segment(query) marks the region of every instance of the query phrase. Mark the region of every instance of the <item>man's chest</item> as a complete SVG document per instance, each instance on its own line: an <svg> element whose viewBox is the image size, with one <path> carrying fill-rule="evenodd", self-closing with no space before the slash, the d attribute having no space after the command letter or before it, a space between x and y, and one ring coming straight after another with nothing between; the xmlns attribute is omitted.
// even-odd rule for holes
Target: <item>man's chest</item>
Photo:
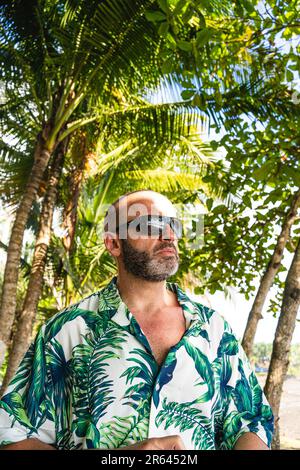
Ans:
<svg viewBox="0 0 300 470"><path fill-rule="evenodd" d="M167 315L163 314L155 319L150 320L146 318L139 318L139 324L151 348L152 353L157 363L161 365L165 359L170 349L180 341L186 330L186 322L181 308L176 308Z"/></svg>
<svg viewBox="0 0 300 470"><path fill-rule="evenodd" d="M94 446L108 449L114 439L113 448L120 447L120 442L129 444L135 442L137 435L143 438L166 434L166 422L182 415L184 419L188 419L190 413L199 415L199 420L203 419L208 422L206 435L211 433L210 427L212 422L211 405L214 391L209 382L214 378L207 375L207 367L202 371L202 362L195 367L195 361L199 359L197 352L201 351L201 357L208 352L209 342L200 336L194 337L186 336L185 317L182 313L171 320L166 322L163 316L155 322L138 322L141 332L146 338L151 348L151 353L137 328L125 328L112 321L108 322L103 332L89 330L89 334L80 336L83 342L72 348L72 359L67 370L71 375L65 383L72 381L72 418L74 430L73 436L76 444L82 435L81 422L88 423L92 415L95 428L93 432L101 439ZM195 419L185 434L186 448L195 448L193 441ZM168 433L179 433L176 419L173 428L168 427ZM171 347L180 342L180 346L169 353ZM120 434L113 432L120 425ZM168 357L163 367L156 367L164 362ZM84 433L93 433L89 429ZM202 448L208 448L205 442Z"/></svg>

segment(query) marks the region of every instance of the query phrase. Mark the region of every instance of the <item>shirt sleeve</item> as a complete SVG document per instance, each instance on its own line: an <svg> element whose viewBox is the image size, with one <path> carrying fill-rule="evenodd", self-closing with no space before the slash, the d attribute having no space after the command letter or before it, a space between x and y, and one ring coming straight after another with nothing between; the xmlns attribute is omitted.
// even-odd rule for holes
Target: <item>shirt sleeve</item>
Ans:
<svg viewBox="0 0 300 470"><path fill-rule="evenodd" d="M22 360L14 377L5 392L0 402L0 446L30 438L36 438L45 443L50 444L55 444L55 414L51 399L52 393L52 383L50 373L47 366L46 361L44 338L44 327L42 327Z"/></svg>
<svg viewBox="0 0 300 470"><path fill-rule="evenodd" d="M223 366L225 370L225 376L229 378L226 388L226 396L223 420L222 438L220 444L220 449L229 450L233 449L238 439L245 433L249 432L254 433L270 448L274 429L274 417L270 406L257 379L257 378L241 345L235 337L227 323L227 332L225 332L222 339L226 346L226 354L223 355Z"/></svg>

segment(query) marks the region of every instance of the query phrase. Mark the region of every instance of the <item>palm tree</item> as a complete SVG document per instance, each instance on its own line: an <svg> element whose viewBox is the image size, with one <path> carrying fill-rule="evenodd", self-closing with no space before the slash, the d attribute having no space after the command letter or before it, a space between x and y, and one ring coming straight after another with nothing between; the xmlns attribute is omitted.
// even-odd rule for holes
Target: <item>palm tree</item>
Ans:
<svg viewBox="0 0 300 470"><path fill-rule="evenodd" d="M35 245L28 285L21 312L18 319L9 356L8 364L0 392L0 396L12 378L21 360L29 346L38 303L42 289L44 272L46 261L47 252L51 236L53 215L56 202L59 181L62 169L62 160L64 159L67 142L63 142L57 148L55 152L49 175L48 183L42 206L38 232Z"/></svg>
<svg viewBox="0 0 300 470"><path fill-rule="evenodd" d="M68 188L67 201L65 205L62 218L63 218L63 228L65 232L62 241L66 252L70 254L72 251L74 243L75 231L77 223L77 212L78 202L80 195L84 177L86 172L87 166L90 165L93 157L92 146L89 145L87 129L83 130L76 132L71 142L72 146L70 153L71 157L69 167L68 169L67 184Z"/></svg>

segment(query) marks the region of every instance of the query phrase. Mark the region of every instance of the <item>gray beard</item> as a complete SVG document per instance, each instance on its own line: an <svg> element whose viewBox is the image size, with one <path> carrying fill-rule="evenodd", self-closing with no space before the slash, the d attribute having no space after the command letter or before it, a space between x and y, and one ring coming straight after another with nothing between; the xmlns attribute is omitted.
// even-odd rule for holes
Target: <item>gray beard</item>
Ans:
<svg viewBox="0 0 300 470"><path fill-rule="evenodd" d="M126 271L139 278L142 278L148 281L156 282L160 282L165 280L169 277L177 272L179 265L179 257L177 252L175 256L165 257L160 259L151 257L147 252L136 250L126 239L122 239L121 242L124 266ZM166 244L162 244L160 249L170 246L170 243Z"/></svg>

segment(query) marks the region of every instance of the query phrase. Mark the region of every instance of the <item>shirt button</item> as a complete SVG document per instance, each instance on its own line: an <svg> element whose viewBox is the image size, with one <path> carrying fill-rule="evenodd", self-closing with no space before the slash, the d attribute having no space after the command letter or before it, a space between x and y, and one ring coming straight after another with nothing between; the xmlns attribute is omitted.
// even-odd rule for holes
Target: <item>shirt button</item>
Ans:
<svg viewBox="0 0 300 470"><path fill-rule="evenodd" d="M157 382L155 389L156 387L156 390L159 390L160 386Z"/></svg>

